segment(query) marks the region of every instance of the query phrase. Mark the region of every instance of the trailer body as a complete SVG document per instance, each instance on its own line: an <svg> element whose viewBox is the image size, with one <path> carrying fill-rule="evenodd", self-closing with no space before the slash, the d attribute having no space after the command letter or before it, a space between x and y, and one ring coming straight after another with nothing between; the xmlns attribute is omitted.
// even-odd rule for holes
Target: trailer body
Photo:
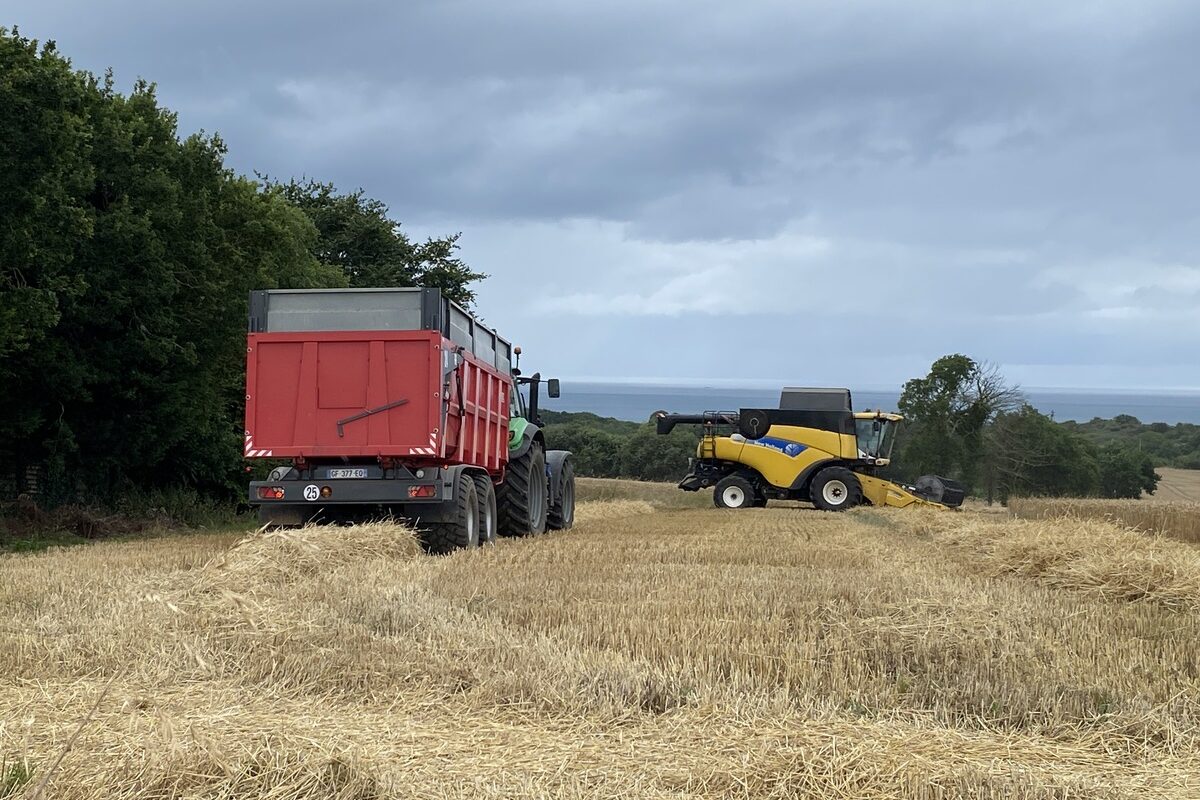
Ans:
<svg viewBox="0 0 1200 800"><path fill-rule="evenodd" d="M273 290L252 293L247 350L247 379L244 455L250 459L288 459L292 465L274 470L268 480L250 483L250 504L277 508L274 518L303 519L318 507L383 506L388 513L437 516L437 506L453 499L456 478L465 468L496 483L502 481L509 458L509 424L513 389L511 345L456 304L430 289L366 289L358 290Z"/></svg>

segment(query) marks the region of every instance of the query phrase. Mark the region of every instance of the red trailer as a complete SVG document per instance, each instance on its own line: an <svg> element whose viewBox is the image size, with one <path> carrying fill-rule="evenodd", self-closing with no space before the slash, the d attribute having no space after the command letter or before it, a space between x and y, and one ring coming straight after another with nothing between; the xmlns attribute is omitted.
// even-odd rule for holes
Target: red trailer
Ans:
<svg viewBox="0 0 1200 800"><path fill-rule="evenodd" d="M539 532L550 522L563 519L562 501L571 503L567 522L573 519L574 490L568 452L537 452L538 441L516 442L514 471L525 496L514 496L506 481L510 458L510 418L517 417L524 434L528 426L514 381L530 383L534 417L539 379L518 379L510 344L434 289L382 289L378 290L283 290L252 293L247 352L245 456L252 459L288 459L292 464L274 469L267 480L251 482L249 498L267 524L298 524L318 516L335 517L374 512L406 517L418 523L432 549L442 551L494 540L498 525L496 489L501 489L501 512L515 508L529 518L527 526L517 525L515 533Z"/></svg>

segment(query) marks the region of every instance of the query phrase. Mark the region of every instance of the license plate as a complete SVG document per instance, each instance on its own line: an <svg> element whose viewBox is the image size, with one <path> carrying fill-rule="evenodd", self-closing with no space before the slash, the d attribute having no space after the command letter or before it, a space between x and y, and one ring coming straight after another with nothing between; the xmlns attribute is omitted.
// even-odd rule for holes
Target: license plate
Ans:
<svg viewBox="0 0 1200 800"><path fill-rule="evenodd" d="M327 478L332 479L342 479L367 478L367 470L364 468L352 468L350 469L329 469Z"/></svg>

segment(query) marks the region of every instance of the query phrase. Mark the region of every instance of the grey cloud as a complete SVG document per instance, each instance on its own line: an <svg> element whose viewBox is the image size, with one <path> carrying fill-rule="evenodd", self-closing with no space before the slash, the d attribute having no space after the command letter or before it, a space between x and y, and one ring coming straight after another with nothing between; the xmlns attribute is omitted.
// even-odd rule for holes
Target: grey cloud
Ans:
<svg viewBox="0 0 1200 800"><path fill-rule="evenodd" d="M28 35L55 38L82 68L115 67L122 86L140 74L155 80L185 129L217 130L228 140L232 166L282 177L304 174L368 190L418 233L463 230L465 253L495 278L482 288L481 299L503 308L533 286L543 299L629 296L629 306L574 318L594 359L616 349L629 355L622 374L705 375L715 352L755 374L809 368L836 375L839 363L869 366L881 341L903 357L902 376L947 349L1024 365L1096 364L1133 377L1139 364L1190 364L1200 335L1183 323L1154 328L1153 316L1175 320L1197 306L1196 287L1165 269L1198 270L1194 233L1200 225L1200 76L1194 53L1200 34L1200 9L1190 2L966 4L727 2L608 3L450 2L119 2L84 8L63 0L18 0L5 11ZM783 309L822 294L823 326L801 353L768 356L743 340L784 341L793 327ZM567 358L576 352L517 314L506 329ZM685 343L725 324L739 333L698 356ZM673 305L669 318L645 314L646 297ZM804 242L828 243L816 255Z"/></svg>

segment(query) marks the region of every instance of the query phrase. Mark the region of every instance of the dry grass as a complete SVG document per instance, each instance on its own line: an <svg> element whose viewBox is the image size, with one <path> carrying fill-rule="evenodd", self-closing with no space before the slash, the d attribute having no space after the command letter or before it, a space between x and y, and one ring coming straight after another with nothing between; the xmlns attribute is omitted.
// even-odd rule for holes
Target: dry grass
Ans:
<svg viewBox="0 0 1200 800"><path fill-rule="evenodd" d="M1011 498L1008 507L1012 514L1025 519L1046 520L1061 518L1080 520L1102 520L1143 531L1159 533L1187 542L1200 543L1200 502L1164 502L1160 501L1053 498Z"/></svg>
<svg viewBox="0 0 1200 800"><path fill-rule="evenodd" d="M420 556L409 531L389 525L313 529L231 543L214 537L105 544L0 560L0 760L33 777L11 788L27 798L76 729L80 732L44 795L57 798L716 797L945 798L1200 797L1200 620L1193 604L1200 565L1177 558L1175 572L1154 571L1185 546L1108 526L1010 521L966 513L930 515L861 511L839 516L792 508L732 512L674 509L652 489L634 484L582 505L573 531L440 558ZM1126 562L1120 548L1143 541L1140 597L1067 576ZM78 725L100 696L95 715Z"/></svg>

